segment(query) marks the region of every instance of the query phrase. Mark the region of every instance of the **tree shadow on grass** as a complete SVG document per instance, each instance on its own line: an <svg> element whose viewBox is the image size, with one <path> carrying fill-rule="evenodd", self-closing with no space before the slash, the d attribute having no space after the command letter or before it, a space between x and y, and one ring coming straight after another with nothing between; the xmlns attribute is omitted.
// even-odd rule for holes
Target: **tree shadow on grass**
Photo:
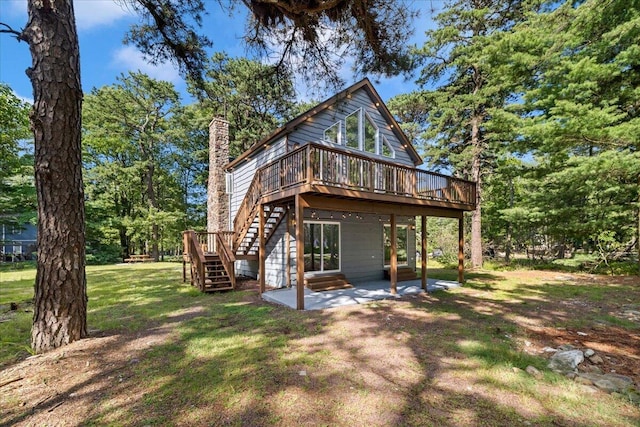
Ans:
<svg viewBox="0 0 640 427"><path fill-rule="evenodd" d="M640 414L608 396L566 396L567 381L550 373L538 382L520 371L530 364L544 370L545 359L521 352L517 339L526 335L526 328L516 320L522 316L543 323L567 320L573 308L548 313L543 303L555 297L553 288L544 288L531 301L515 292L506 299L491 298L494 288L478 287L323 311L299 312L260 301L252 291L210 295L186 294L165 305L158 305L156 298L170 298L172 293L138 283L136 289L147 297L96 308L95 317L131 310L136 318L149 319L122 335L105 334L94 348L73 347L57 362L80 369L87 361L103 367L58 390L58 394L22 413L14 412L1 419L7 424L53 419L64 419L67 403L75 400L87 409L76 422L85 425L393 425L542 425L633 425L640 422ZM620 406L619 411L592 415L591 408L600 405ZM544 309L528 310L537 303ZM496 281L499 277L486 277L482 279Z"/></svg>

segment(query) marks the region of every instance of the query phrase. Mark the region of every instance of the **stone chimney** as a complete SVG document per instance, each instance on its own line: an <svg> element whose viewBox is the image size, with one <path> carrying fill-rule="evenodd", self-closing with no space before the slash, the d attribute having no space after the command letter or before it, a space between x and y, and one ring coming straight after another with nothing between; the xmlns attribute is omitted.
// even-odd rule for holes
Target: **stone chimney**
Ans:
<svg viewBox="0 0 640 427"><path fill-rule="evenodd" d="M207 189L207 232L227 231L231 230L229 223L229 198L226 192L226 181L224 168L229 160L229 122L221 118L214 118L209 126L209 173Z"/></svg>

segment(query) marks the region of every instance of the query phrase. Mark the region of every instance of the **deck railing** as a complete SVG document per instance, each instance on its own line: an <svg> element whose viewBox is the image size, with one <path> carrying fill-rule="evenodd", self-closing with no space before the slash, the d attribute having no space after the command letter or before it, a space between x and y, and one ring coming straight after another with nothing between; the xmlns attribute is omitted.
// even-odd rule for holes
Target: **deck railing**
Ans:
<svg viewBox="0 0 640 427"><path fill-rule="evenodd" d="M311 143L291 152L259 169L250 188L251 197L245 197L239 213L255 203L258 198L296 185L307 184L325 185L349 190L366 191L381 194L386 194L474 205L476 188L473 182L449 176L408 167L316 144ZM260 185L254 185L257 178Z"/></svg>

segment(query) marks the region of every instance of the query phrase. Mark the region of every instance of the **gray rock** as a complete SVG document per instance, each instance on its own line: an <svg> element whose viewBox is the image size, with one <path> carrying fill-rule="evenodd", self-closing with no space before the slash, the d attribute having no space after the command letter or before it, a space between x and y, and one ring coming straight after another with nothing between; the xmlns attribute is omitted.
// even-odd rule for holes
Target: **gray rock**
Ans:
<svg viewBox="0 0 640 427"><path fill-rule="evenodd" d="M587 365L586 367L585 365L586 371L586 372L591 373L598 374L602 374L602 371L598 366L594 365Z"/></svg>
<svg viewBox="0 0 640 427"><path fill-rule="evenodd" d="M633 385L633 380L629 377L623 375L617 374L612 374L608 373L603 375L605 379L611 382L620 390L624 390Z"/></svg>
<svg viewBox="0 0 640 427"><path fill-rule="evenodd" d="M592 357L595 353L595 351L591 349L586 349L584 353L584 356L588 357Z"/></svg>
<svg viewBox="0 0 640 427"><path fill-rule="evenodd" d="M545 352L554 353L558 351L559 350L551 347L544 347L543 350Z"/></svg>
<svg viewBox="0 0 640 427"><path fill-rule="evenodd" d="M566 350L564 351L560 351L554 354L550 359L548 366L551 370L558 372L565 373L573 371L577 368L578 365L584 361L584 355L582 351L578 350Z"/></svg>
<svg viewBox="0 0 640 427"><path fill-rule="evenodd" d="M574 381L580 384L587 385L593 385L593 382L588 378L580 375L576 375L576 376L574 379Z"/></svg>
<svg viewBox="0 0 640 427"><path fill-rule="evenodd" d="M614 383L606 379L601 379L599 380L594 382L593 384L598 388L606 392L611 393L616 392L619 390Z"/></svg>
<svg viewBox="0 0 640 427"><path fill-rule="evenodd" d="M559 346L559 350L562 351L574 350L576 348L572 345L570 344L564 344Z"/></svg>
<svg viewBox="0 0 640 427"><path fill-rule="evenodd" d="M614 374L583 373L578 373L575 379L575 381L581 384L589 385L590 383L594 385L598 388L609 393L624 393L633 389L633 382L631 378L622 375Z"/></svg>
<svg viewBox="0 0 640 427"><path fill-rule="evenodd" d="M525 369L528 374L536 378L536 379L540 379L543 377L543 373L533 366L529 365Z"/></svg>
<svg viewBox="0 0 640 427"><path fill-rule="evenodd" d="M590 362L594 363L595 364L602 364L604 361L601 356L597 355L594 355L589 358Z"/></svg>

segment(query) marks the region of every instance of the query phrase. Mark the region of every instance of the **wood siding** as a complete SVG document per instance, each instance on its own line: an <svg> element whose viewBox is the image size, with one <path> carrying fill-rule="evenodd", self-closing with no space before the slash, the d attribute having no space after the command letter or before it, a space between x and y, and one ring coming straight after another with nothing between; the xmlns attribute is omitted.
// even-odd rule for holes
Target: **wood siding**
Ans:
<svg viewBox="0 0 640 427"><path fill-rule="evenodd" d="M282 138L267 148L263 150L258 151L255 156L243 163L232 171L233 177L233 190L230 196L230 216L232 225L234 219L257 169L285 154L287 150L286 138Z"/></svg>
<svg viewBox="0 0 640 427"><path fill-rule="evenodd" d="M319 211L307 209L305 213L305 221L327 221L340 223L341 255L341 271L351 283L365 282L371 280L381 280L383 276L384 264L383 225L389 223L389 215L361 215L354 213L349 217L348 213L342 212ZM286 277L286 221L282 221L267 245L266 268L265 278L267 285L280 288L287 286ZM408 265L415 269L416 255L415 229L408 228L408 240L407 247ZM238 261L236 269L243 274L253 277L257 277L258 265L256 261ZM292 285L296 284L295 274L296 254L295 237L292 232L289 243L290 247ZM409 217L397 217L397 225L409 225ZM341 218L344 213L347 218ZM315 212L314 218L310 213Z"/></svg>
<svg viewBox="0 0 640 427"><path fill-rule="evenodd" d="M345 132L345 117L361 108L368 114L378 128L380 141L385 137L395 152L395 159L358 150L351 151L379 159L396 162L414 168L414 164L406 150L392 131L389 125L380 113L372 100L363 88L354 93L350 99L346 99L317 114L298 127L289 134L289 144L291 148L296 144L301 145L311 142L318 142L323 140L324 130L341 120L342 141L341 146L345 148L344 144Z"/></svg>

